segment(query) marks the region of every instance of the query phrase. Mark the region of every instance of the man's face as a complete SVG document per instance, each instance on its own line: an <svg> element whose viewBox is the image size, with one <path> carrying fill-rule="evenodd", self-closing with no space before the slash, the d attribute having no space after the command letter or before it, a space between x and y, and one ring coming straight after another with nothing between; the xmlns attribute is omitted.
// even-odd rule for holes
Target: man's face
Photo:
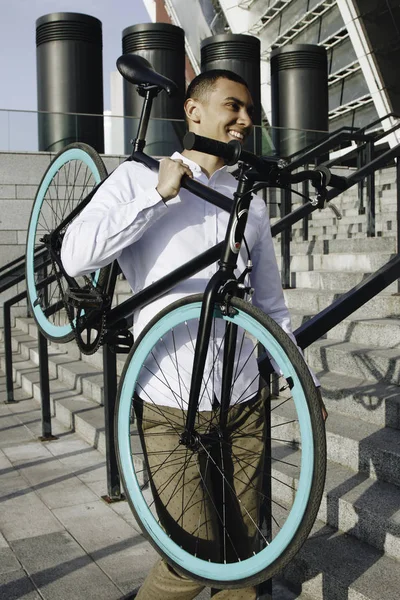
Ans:
<svg viewBox="0 0 400 600"><path fill-rule="evenodd" d="M217 80L212 91L207 94L203 101L197 101L199 119L196 129L193 129L197 134L215 139L227 143L233 139L239 140L243 144L246 139L251 132L253 127L252 118L254 109L250 93L245 85L223 78Z"/></svg>

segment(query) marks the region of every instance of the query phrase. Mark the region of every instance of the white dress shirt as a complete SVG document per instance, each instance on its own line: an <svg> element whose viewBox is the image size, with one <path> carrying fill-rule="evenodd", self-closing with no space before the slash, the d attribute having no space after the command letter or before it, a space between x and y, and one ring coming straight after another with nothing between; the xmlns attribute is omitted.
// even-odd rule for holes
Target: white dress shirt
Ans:
<svg viewBox="0 0 400 600"><path fill-rule="evenodd" d="M158 175L139 163L128 161L119 166L98 190L91 201L69 226L63 241L61 256L65 270L72 277L91 273L117 259L122 270L134 293L141 290L224 239L229 218L229 214L182 188L178 196L165 203L156 190ZM250 281L255 290L252 302L275 320L293 340L289 313L285 303L270 230L270 223L264 201L255 195L251 203L245 234L253 265ZM178 360L180 369L179 394L163 385L153 370L172 359L165 353L146 372L150 374L141 384L144 390L144 401L147 394L159 404L177 406L185 388L190 385L190 359L192 355L192 341L180 341L178 352ZM151 319L164 307L187 295L202 292L219 266L215 263L178 285L165 295L135 313L133 332L135 339ZM174 153L173 159L179 158L189 165L196 180L231 198L237 187L237 181L224 167L218 170L208 179L197 164L178 153ZM241 375L243 380L237 388L248 389L242 398L239 391L235 401L247 400L256 388L256 383L251 383L256 369L256 360L249 362ZM247 252L243 245L238 257L238 274L244 270L247 263ZM200 401L200 410L210 410L211 395L207 390ZM218 397L219 383L214 381L212 393Z"/></svg>

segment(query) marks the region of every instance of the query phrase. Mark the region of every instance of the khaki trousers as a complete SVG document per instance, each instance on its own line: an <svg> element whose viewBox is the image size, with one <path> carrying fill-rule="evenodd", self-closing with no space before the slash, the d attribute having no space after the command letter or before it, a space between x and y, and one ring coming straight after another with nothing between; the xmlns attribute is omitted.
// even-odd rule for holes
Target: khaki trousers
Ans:
<svg viewBox="0 0 400 600"><path fill-rule="evenodd" d="M146 452L154 501L161 524L182 547L201 558L219 561L221 557L221 527L216 518L214 508L220 496L224 494L226 525L228 532L228 541L225 533L223 546L227 549L227 558L233 560L250 556L256 540L256 529L261 495L258 491L262 483L263 457L265 426L264 399L257 398L230 408L227 421L228 443L219 445L212 460L206 460L209 453L193 452L179 445L179 432L183 430L184 418L181 410L162 406L162 411L148 403L143 403L143 413L137 412L138 426ZM137 600L192 600L204 589L204 585L188 578L171 567L162 558L151 570L137 596ZM256 587L242 589L213 590L212 595L217 600L256 600ZM211 419L218 419L218 412L205 411L198 414L195 430L201 433L208 425ZM220 471L222 463L227 484L220 490Z"/></svg>

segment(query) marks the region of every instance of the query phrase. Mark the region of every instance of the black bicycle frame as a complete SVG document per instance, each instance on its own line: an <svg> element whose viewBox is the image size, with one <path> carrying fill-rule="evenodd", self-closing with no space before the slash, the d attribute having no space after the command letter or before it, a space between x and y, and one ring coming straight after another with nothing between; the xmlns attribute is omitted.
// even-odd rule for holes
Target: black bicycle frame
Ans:
<svg viewBox="0 0 400 600"><path fill-rule="evenodd" d="M224 240L147 287L116 307L106 313L106 327L109 332L128 328L130 324L128 320L134 312L164 295L181 282L189 278L219 260L221 266L207 285L203 302L195 351L194 365L185 432L183 436L187 443L192 443L194 425L210 334L214 305L220 291L228 281L235 285L231 292L240 297L241 293L238 288L234 272L237 266L237 259L244 235L250 203L252 198L250 190L254 184L254 178L248 174L249 168L242 163L237 190L232 199L188 178L183 182L183 186L212 204L230 212L230 219ZM53 238L58 235L88 203L103 182L101 182L58 226L52 234ZM231 385L232 373L224 366L221 399L221 415L226 415L229 404L229 392ZM128 159L144 163L153 170L158 169L159 163L141 151L137 151ZM109 299L113 296L116 282L113 276L107 283L103 292ZM235 346L235 328L230 327L227 353ZM94 325L98 317L93 313L85 320L84 327ZM52 306L47 311L52 312Z"/></svg>
<svg viewBox="0 0 400 600"><path fill-rule="evenodd" d="M219 300L225 302L225 311L229 311L229 295L238 296L238 283L234 273L237 266L238 256L243 239L252 195L250 191L254 182L246 173L248 169L242 164L238 180L238 186L233 199L234 200L223 246L219 269L210 280L205 290L200 317L198 333L196 341L192 375L185 429L181 437L181 442L189 447L198 443L194 432L194 426L199 400L206 358L208 349L215 303ZM220 427L226 419L230 400L230 394L233 372L233 360L223 361L222 387L220 403ZM227 326L224 353L224 358L230 359L236 345L236 327ZM229 284L229 290L224 290L225 284ZM226 293L228 298L224 298Z"/></svg>

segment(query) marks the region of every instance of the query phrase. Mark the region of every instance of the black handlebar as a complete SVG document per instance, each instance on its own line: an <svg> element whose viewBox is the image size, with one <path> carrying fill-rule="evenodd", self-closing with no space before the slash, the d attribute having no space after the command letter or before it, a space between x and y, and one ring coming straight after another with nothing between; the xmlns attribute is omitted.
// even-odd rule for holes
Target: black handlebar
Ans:
<svg viewBox="0 0 400 600"><path fill-rule="evenodd" d="M319 192L329 186L342 190L346 190L348 186L346 178L332 174L326 166L322 165L313 170L304 171L294 174L285 171L286 162L278 157L258 157L252 153L243 149L239 141L233 140L227 143L197 135L192 132L189 132L184 136L183 143L185 150L193 150L217 156L223 159L227 165L233 165L241 161L256 169L259 175L259 181L267 181L272 184L290 184L310 180ZM277 167L272 172L270 167Z"/></svg>
<svg viewBox="0 0 400 600"><path fill-rule="evenodd" d="M240 158L242 149L240 141L233 140L228 143L221 142L213 139L197 135L192 132L189 132L184 135L183 142L184 148L187 150L193 150L207 154L217 156L223 159L227 165L233 165L237 163Z"/></svg>
<svg viewBox="0 0 400 600"><path fill-rule="evenodd" d="M232 166L241 161L257 169L260 173L265 171L266 168L274 166L280 162L285 162L280 159L275 157L258 157L254 154L243 149L242 144L237 140L232 140L227 143L197 135L192 132L188 132L183 139L183 145L186 150L193 150L212 155L222 158L227 165Z"/></svg>

